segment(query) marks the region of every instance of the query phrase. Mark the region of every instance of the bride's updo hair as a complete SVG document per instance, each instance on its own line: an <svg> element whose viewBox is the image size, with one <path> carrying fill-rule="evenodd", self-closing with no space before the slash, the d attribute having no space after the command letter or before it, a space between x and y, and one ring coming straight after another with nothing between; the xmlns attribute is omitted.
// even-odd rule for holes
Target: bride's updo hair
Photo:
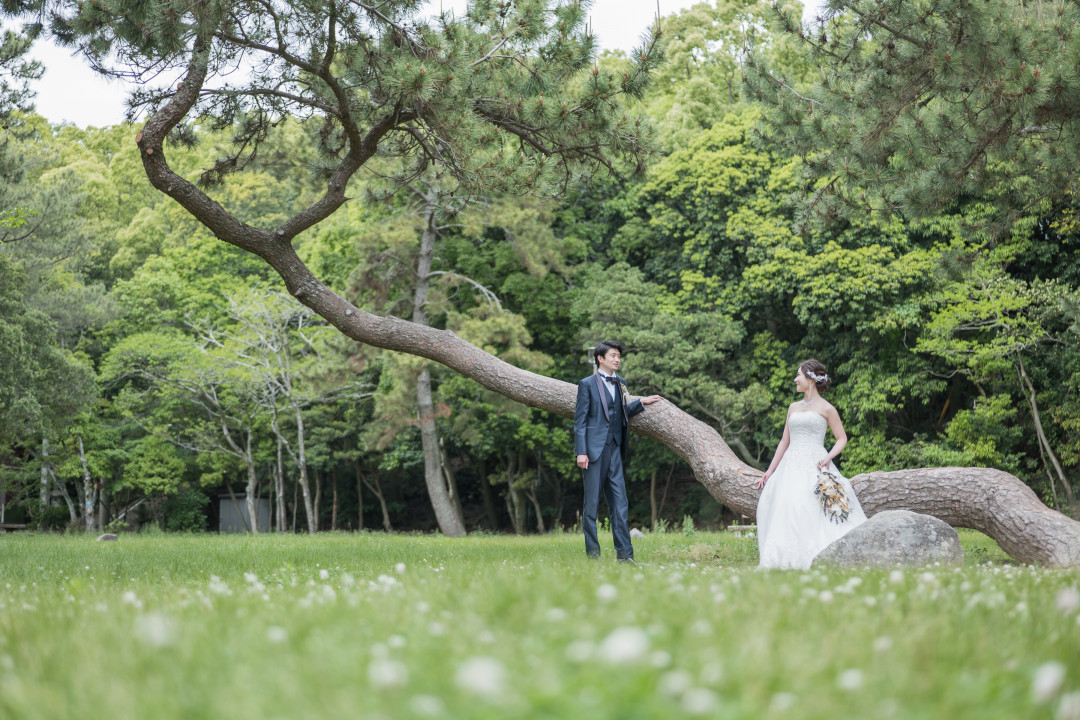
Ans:
<svg viewBox="0 0 1080 720"><path fill-rule="evenodd" d="M799 371L814 383L819 393L827 390L831 386L831 381L823 364L815 359L809 359L799 365Z"/></svg>

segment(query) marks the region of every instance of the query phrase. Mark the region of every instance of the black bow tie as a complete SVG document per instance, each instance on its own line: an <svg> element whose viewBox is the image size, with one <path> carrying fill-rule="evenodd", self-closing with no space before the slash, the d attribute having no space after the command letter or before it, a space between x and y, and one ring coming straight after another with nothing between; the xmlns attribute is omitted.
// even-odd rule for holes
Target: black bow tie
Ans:
<svg viewBox="0 0 1080 720"><path fill-rule="evenodd" d="M618 378L614 376L603 376L605 380L611 383L615 383L618 382Z"/></svg>

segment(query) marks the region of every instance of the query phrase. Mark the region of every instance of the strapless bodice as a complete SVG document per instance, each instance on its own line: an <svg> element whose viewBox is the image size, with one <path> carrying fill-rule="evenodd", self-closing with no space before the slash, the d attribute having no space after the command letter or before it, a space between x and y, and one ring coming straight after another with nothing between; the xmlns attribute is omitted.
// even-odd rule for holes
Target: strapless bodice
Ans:
<svg viewBox="0 0 1080 720"><path fill-rule="evenodd" d="M825 417L814 411L799 411L792 413L788 421L791 446L797 446L803 448L822 448L828 423Z"/></svg>

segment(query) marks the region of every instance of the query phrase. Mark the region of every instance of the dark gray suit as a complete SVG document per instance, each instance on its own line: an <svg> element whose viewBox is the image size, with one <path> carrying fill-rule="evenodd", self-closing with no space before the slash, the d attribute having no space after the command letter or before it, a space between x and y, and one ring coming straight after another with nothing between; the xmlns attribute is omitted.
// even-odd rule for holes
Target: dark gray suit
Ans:
<svg viewBox="0 0 1080 720"><path fill-rule="evenodd" d="M639 399L626 404L622 390L626 383L618 375L614 401L603 385L608 382L598 372L579 381L575 410L574 431L575 455L588 455L589 465L583 472L584 491L583 526L587 554L594 557L600 554L596 526L600 493L602 489L607 501L617 557L621 559L634 558L628 527L628 506L623 468L627 444L629 418L642 411L644 407Z"/></svg>

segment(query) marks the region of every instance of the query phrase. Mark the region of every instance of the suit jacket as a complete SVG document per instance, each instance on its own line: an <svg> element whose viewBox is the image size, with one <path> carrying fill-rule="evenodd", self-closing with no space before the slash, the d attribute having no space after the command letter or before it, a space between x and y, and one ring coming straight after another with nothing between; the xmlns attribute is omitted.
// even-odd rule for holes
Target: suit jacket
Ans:
<svg viewBox="0 0 1080 720"><path fill-rule="evenodd" d="M606 382L595 371L592 375L579 381L575 408L574 431L575 455L586 454L591 462L597 461L603 451L608 434L610 424L608 411L613 400L601 384ZM622 427L621 446L621 453L625 456L627 444L629 418L641 412L645 408L638 398L632 402L623 402L624 420ZM625 381L617 375L618 382L617 392L621 393L625 385Z"/></svg>

